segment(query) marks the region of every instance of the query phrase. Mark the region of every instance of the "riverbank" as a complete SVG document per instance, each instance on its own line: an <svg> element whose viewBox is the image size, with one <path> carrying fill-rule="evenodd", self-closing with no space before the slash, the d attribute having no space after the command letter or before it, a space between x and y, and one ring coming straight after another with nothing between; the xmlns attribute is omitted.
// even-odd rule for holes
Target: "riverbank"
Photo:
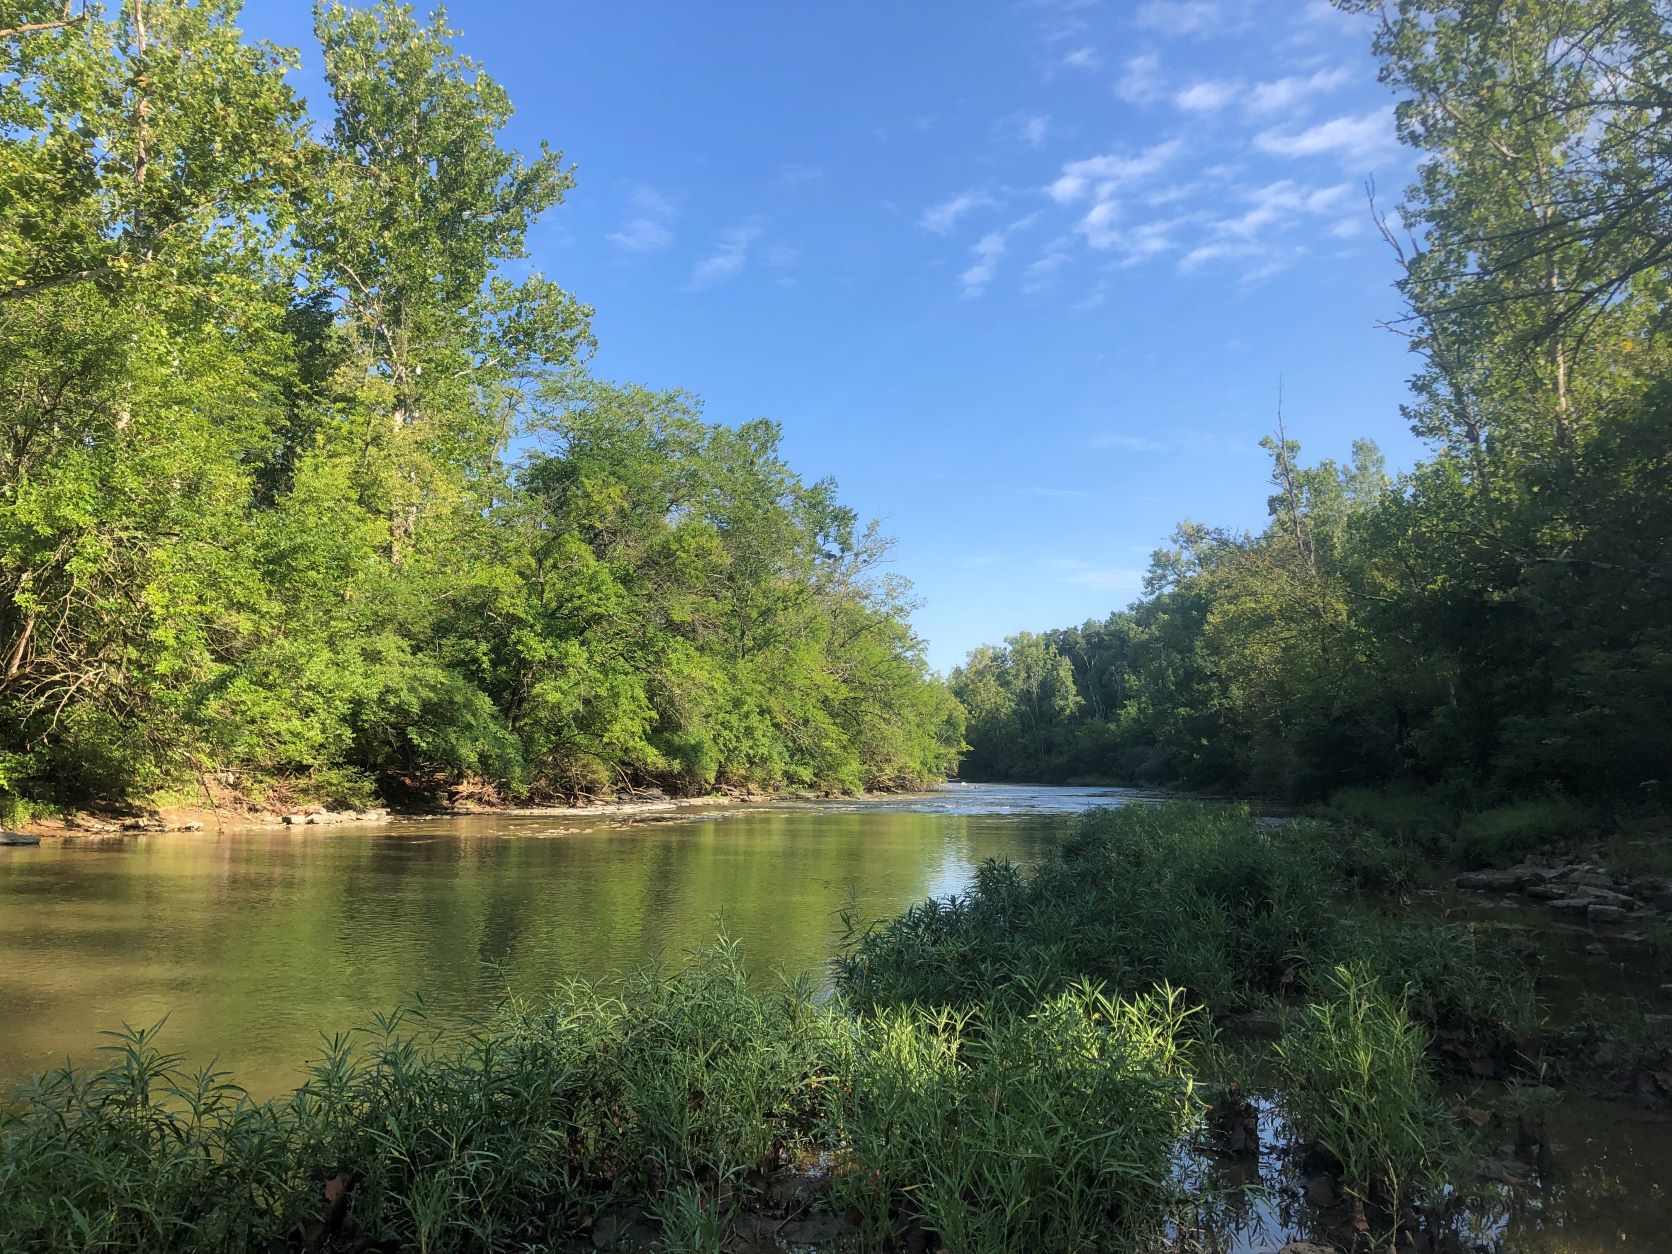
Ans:
<svg viewBox="0 0 1672 1254"><path fill-rule="evenodd" d="M360 810L319 805L278 809L252 808L220 808L192 805L122 807L35 818L15 826L16 834L32 838L92 837L142 833L269 830L290 827L368 826L439 818L490 815L515 818L624 817L725 809L784 802L813 802L840 798L858 799L899 795L893 792L836 793L799 790L759 792L729 790L696 796L676 797L654 792L609 799L586 799L562 805L492 805L478 801L397 809L379 806Z"/></svg>
<svg viewBox="0 0 1672 1254"><path fill-rule="evenodd" d="M767 1249L783 1238L811 1248L998 1249L1137 1248L1169 1226L1205 1249L1273 1223L1277 1241L1310 1237L1335 1249L1464 1239L1523 1250L1548 1221L1579 1243L1597 1217L1645 1249L1655 1198L1599 1193L1600 1146L1585 1150L1586 1173L1568 1172L1561 1109L1603 1085L1591 1059L1632 1049L1623 1003L1577 1005L1604 965L1568 939L1465 912L1490 901L1428 887L1386 842L1306 823L1267 826L1230 807L1137 807L1087 814L1060 852L1028 872L992 863L956 901L932 900L869 927L859 920L840 953L833 1003L809 983L750 980L735 949L708 950L685 967L516 999L492 1015L464 1020L385 1019L315 1062L303 1090L268 1107L241 1107L233 1090L203 1091L148 1038L129 1039L110 1073L50 1078L8 1122L14 1223L0 1247L48 1250L38 1234L75 1211L117 1225L134 1222L136 1195L167 1222L228 1238L187 1248L517 1248ZM200 1104L178 1143L153 1135L174 1101ZM1614 1108L1658 1119L1646 1093ZM61 1164L51 1181L16 1166L40 1160ZM1241 1188L1252 1178L1276 1193L1262 1202ZM111 1227L108 1248L135 1248Z"/></svg>

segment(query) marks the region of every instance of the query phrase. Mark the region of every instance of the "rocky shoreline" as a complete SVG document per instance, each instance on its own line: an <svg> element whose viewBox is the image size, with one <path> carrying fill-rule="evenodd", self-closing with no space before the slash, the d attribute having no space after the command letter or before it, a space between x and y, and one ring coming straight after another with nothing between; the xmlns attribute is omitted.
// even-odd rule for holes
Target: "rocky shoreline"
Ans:
<svg viewBox="0 0 1672 1254"><path fill-rule="evenodd" d="M1544 903L1551 912L1570 920L1596 926L1623 926L1658 919L1672 924L1672 880L1650 876L1627 877L1612 874L1596 862L1546 858L1529 860L1510 868L1464 872L1454 879L1458 889L1504 896L1513 895Z"/></svg>

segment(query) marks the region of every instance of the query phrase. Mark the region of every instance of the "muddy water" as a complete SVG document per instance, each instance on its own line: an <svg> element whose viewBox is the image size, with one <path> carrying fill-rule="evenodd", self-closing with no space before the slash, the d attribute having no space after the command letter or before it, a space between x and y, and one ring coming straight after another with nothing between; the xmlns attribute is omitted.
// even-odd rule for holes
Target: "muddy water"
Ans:
<svg viewBox="0 0 1672 1254"><path fill-rule="evenodd" d="M103 1029L170 1018L161 1042L197 1063L213 1057L258 1094L287 1089L322 1033L347 1029L418 991L444 1012L485 1009L509 990L535 992L567 977L598 977L711 940L723 924L755 965L793 972L823 968L838 940L842 910L886 916L923 897L959 891L986 857L1032 860L1087 806L1127 803L1143 795L1127 790L957 785L929 794L850 802L736 806L640 816L474 817L403 822L377 827L306 828L48 841L37 848L0 850L0 1085L71 1058L88 1059Z"/></svg>

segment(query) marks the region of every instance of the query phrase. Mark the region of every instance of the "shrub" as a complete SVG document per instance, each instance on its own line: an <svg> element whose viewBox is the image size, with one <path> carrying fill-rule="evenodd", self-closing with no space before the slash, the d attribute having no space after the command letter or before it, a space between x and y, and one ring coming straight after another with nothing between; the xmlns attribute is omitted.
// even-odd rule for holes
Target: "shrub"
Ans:
<svg viewBox="0 0 1672 1254"><path fill-rule="evenodd" d="M864 1026L839 1129L853 1160L839 1182L839 1194L863 1214L872 1233L880 1235L898 1213L938 1236L944 1247L966 1254L1020 1250L1085 1251L1127 1248L1159 1233L1178 1196L1166 1170L1194 1133L1200 1112L1177 1040L1187 1011L1175 990L1129 1001L1114 1000L1087 984L1046 1000L1033 1014L1006 1010L983 1014L915 1007L887 1010Z"/></svg>
<svg viewBox="0 0 1672 1254"><path fill-rule="evenodd" d="M1426 1061L1427 1037L1408 1017L1404 1000L1363 964L1338 967L1325 978L1325 996L1305 1007L1276 1048L1284 1086L1280 1104L1296 1130L1338 1167L1344 1187L1363 1203L1393 1209L1413 1191L1421 1192L1439 1183L1449 1140L1448 1126Z"/></svg>

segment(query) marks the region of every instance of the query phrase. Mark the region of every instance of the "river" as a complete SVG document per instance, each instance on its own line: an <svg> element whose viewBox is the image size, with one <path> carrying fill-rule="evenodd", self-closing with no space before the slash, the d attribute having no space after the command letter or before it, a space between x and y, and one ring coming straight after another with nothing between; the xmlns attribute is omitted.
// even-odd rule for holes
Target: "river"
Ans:
<svg viewBox="0 0 1672 1254"><path fill-rule="evenodd" d="M58 840L0 854L0 1086L70 1059L91 1058L104 1029L169 1020L160 1042L196 1064L214 1059L260 1096L291 1087L322 1034L346 1030L417 992L442 1013L485 1009L509 990L531 993L568 977L596 978L706 942L723 926L756 967L822 971L840 937L842 911L885 917L924 897L958 892L985 858L1032 859L1057 838L1073 815L1089 806L1127 803L1145 794L1119 789L954 784L931 793L825 802L724 805L638 815L479 816L405 820L375 827L271 828Z"/></svg>

